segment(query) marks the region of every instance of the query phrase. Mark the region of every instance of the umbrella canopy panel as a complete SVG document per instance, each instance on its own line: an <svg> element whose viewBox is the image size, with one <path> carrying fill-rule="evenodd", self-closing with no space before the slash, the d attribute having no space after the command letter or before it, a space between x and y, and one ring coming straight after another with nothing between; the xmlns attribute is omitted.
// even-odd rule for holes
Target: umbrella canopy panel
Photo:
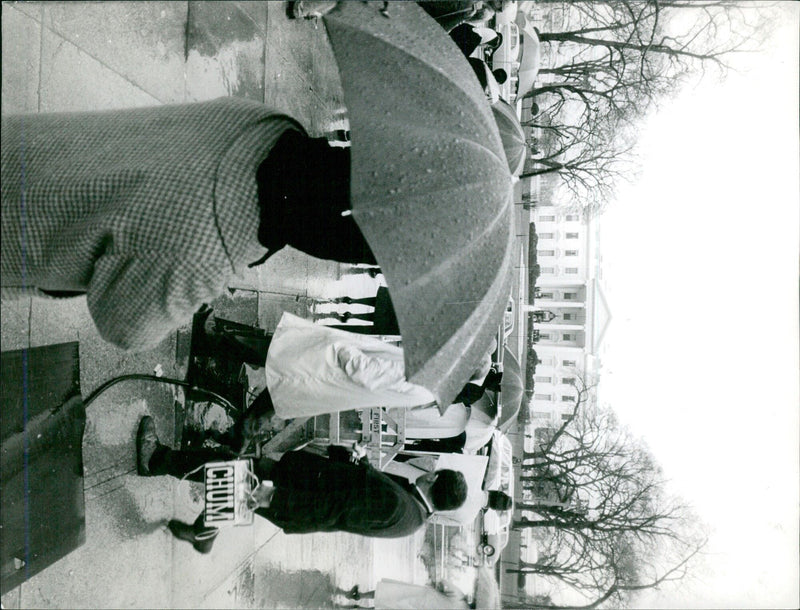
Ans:
<svg viewBox="0 0 800 610"><path fill-rule="evenodd" d="M403 340L407 378L431 390L441 405L449 405L487 350L503 311L511 280L513 225L511 190L512 182L498 130L488 104L469 64L443 30L414 3L393 3L387 19L370 3L346 2L324 17L339 68L351 123L352 148L351 197L353 216L371 247L387 279Z"/></svg>
<svg viewBox="0 0 800 610"><path fill-rule="evenodd" d="M500 406L500 410L497 427L502 431L506 431L509 429L519 412L524 394L524 384L521 373L521 368L519 362L510 350L506 346L505 351L503 365L503 376L501 382L501 389L499 398Z"/></svg>
<svg viewBox="0 0 800 610"><path fill-rule="evenodd" d="M514 108L504 100L500 99L491 106L499 131L508 163L509 169L513 175L518 176L522 172L527 151L525 134Z"/></svg>

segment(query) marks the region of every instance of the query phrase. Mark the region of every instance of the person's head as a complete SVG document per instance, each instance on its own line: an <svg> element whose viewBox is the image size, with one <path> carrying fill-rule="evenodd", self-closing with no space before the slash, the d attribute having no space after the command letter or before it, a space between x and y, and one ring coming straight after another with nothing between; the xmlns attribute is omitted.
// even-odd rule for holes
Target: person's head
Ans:
<svg viewBox="0 0 800 610"><path fill-rule="evenodd" d="M504 84L508 78L507 72L503 68L500 68L493 70L492 74L493 74L498 84Z"/></svg>
<svg viewBox="0 0 800 610"><path fill-rule="evenodd" d="M467 486L465 476L459 471L447 469L442 469L421 477L417 482L417 486L425 490L430 498L435 510L443 511L456 509L463 505L467 496Z"/></svg>
<svg viewBox="0 0 800 610"><path fill-rule="evenodd" d="M488 498L487 507L499 511L505 511L510 509L513 504L512 498L503 492L495 490L488 491Z"/></svg>

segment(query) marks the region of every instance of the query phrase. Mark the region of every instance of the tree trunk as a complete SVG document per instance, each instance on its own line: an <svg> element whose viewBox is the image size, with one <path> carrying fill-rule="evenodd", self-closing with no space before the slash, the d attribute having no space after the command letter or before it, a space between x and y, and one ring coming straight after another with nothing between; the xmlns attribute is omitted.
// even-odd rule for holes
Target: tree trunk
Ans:
<svg viewBox="0 0 800 610"><path fill-rule="evenodd" d="M557 32L555 33L541 33L539 36L541 42L559 41L585 45L612 48L618 50L631 50L636 51L644 55L651 52L674 56L679 56L690 57L694 59L714 59L713 55L692 52L674 48L661 44L651 44L647 45L628 42L604 39L578 35L571 33Z"/></svg>

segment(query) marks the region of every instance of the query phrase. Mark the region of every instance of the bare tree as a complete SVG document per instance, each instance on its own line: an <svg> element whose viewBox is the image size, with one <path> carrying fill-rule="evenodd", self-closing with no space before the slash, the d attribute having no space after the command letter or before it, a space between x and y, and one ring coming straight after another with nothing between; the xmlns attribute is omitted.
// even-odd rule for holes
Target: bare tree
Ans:
<svg viewBox="0 0 800 610"><path fill-rule="evenodd" d="M526 125L541 132L539 152L527 162L523 178L555 172L561 176L570 198L589 211L599 210L609 200L619 179L630 172L634 162L632 148L638 123L662 100L675 94L690 77L713 72L722 77L729 68L729 60L734 54L758 48L768 29L763 4L721 0L700 2L647 0L607 0L600 2L582 1L558 4L567 18L563 30L539 32L539 40L548 47L548 56L554 59L553 64L540 70L540 84L523 95L535 98L539 111Z"/></svg>
<svg viewBox="0 0 800 610"><path fill-rule="evenodd" d="M534 564L523 564L513 573L535 574L567 589L584 601L576 607L595 607L606 603L619 605L640 590L657 586L685 575L690 565L705 544L705 537L689 506L666 492L662 471L645 445L620 424L611 409L597 407L592 399L591 388L577 378L575 406L569 417L536 446L534 451L523 455L522 488L533 484L534 500L517 505L522 517L513 523L514 529L535 528L540 532L539 559Z"/></svg>

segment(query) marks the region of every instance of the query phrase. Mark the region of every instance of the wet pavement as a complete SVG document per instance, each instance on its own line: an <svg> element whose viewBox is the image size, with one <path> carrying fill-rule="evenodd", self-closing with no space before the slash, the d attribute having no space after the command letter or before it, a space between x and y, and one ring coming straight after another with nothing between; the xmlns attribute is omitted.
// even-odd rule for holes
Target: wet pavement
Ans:
<svg viewBox="0 0 800 610"><path fill-rule="evenodd" d="M372 540L345 534L285 535L267 521L223 532L210 555L201 555L171 537L163 523L172 517L191 521L200 509L198 487L163 477L136 477L134 440L137 423L143 414L153 415L162 441L176 443L184 406L183 394L165 385L130 380L107 391L88 409L84 448L86 515L86 544L2 597L3 608L199 607L328 607L334 587L370 589L381 576L424 583L425 575L417 556L422 535L395 541ZM314 136L342 126L342 93L322 23L289 21L284 2L23 3L2 4L2 113L109 109L211 99L228 94L262 101L297 117ZM101 341L89 316L84 298L57 301L25 300L2 302L2 351L72 341L80 342L81 388L84 397L108 379L125 373L154 373L182 380L186 372L188 350L186 329L172 335L153 350L132 355ZM284 310L308 317L315 298L374 295L376 282L366 274L350 274L347 266L321 261L287 248L231 284L232 291L213 305L219 315L272 330Z"/></svg>

